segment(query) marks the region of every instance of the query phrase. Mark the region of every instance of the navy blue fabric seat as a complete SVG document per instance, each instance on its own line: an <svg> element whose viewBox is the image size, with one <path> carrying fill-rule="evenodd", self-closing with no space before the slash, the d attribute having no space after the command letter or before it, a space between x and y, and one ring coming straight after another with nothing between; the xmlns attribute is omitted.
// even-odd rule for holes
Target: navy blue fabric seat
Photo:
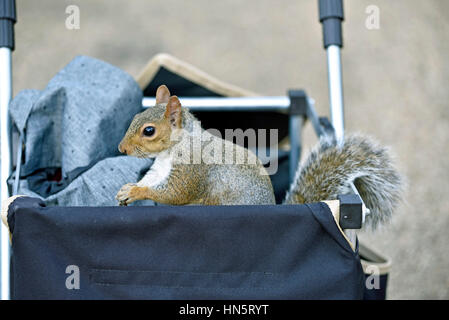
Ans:
<svg viewBox="0 0 449 320"><path fill-rule="evenodd" d="M357 250L354 252L339 230L329 209L324 203L300 205L240 206L218 206L82 207L46 207L38 198L20 197L9 207L8 221L12 235L12 299L362 299L364 289L364 276Z"/></svg>

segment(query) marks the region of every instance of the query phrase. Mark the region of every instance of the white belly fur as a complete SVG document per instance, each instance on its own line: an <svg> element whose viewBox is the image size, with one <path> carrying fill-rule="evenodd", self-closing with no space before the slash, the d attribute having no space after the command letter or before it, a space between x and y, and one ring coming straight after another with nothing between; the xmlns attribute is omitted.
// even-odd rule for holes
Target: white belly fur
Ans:
<svg viewBox="0 0 449 320"><path fill-rule="evenodd" d="M167 182L169 176L172 168L172 160L170 155L166 153L161 153L156 157L154 162L149 171L145 175L137 184L140 187L149 187L154 188L158 186L162 185Z"/></svg>

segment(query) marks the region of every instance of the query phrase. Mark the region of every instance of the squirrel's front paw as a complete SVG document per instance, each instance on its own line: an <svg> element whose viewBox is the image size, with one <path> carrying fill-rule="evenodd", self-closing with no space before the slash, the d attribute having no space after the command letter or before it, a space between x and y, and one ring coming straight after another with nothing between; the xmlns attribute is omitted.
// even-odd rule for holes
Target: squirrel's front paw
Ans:
<svg viewBox="0 0 449 320"><path fill-rule="evenodd" d="M140 187L139 187L134 183L130 183L123 185L116 195L116 199L119 201L119 205L124 206L125 206L137 200L140 200L145 199L145 194L146 188Z"/></svg>

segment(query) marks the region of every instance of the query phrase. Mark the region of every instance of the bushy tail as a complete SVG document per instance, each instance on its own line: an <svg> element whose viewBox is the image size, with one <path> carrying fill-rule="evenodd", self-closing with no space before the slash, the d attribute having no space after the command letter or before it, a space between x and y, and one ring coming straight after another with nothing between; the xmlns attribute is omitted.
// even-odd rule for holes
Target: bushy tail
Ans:
<svg viewBox="0 0 449 320"><path fill-rule="evenodd" d="M297 204L336 199L337 195L351 193L350 183L354 182L366 206L370 209L370 213L366 218L366 223L374 229L381 223L388 221L402 197L404 180L397 170L393 166L392 160L386 148L380 146L366 137L358 135L354 135L346 137L342 146L336 146L333 140L329 138L322 138L317 147L314 148L302 167L298 168L298 171L284 202L288 204Z"/></svg>

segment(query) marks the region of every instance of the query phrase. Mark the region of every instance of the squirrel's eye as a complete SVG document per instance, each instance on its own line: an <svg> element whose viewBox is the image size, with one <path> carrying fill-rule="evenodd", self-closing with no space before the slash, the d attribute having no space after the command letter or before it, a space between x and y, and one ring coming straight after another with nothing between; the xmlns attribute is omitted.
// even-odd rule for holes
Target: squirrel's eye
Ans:
<svg viewBox="0 0 449 320"><path fill-rule="evenodd" d="M143 131L143 135L149 137L150 137L155 134L156 129L155 131L155 127L151 126L147 126L149 127L145 127Z"/></svg>

